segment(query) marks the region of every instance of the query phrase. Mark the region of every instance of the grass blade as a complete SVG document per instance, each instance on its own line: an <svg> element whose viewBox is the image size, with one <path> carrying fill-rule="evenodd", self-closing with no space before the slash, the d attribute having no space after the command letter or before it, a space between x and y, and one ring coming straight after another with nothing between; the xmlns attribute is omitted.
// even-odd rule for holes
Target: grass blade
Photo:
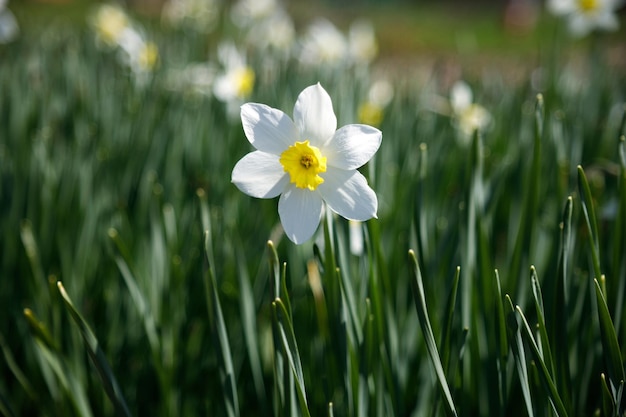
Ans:
<svg viewBox="0 0 626 417"><path fill-rule="evenodd" d="M515 313L515 309L509 296L505 294L506 303L508 308L506 316L507 326L507 334L509 339L509 343L513 352L523 397L527 413L529 417L534 417L532 398L530 390L530 385L528 372L526 364L526 359L525 352L517 318Z"/></svg>
<svg viewBox="0 0 626 417"><path fill-rule="evenodd" d="M578 181L579 191L581 195L581 200L582 208L591 242L591 252L595 278L599 280L601 273L599 254L598 229L590 187L583 169L580 165L577 167L578 173Z"/></svg>
<svg viewBox="0 0 626 417"><path fill-rule="evenodd" d="M281 299L276 299L272 304L278 337L281 342L282 348L288 362L292 375L295 379L296 385L296 391L302 414L306 417L310 417L310 413L308 407L302 367L296 341L292 323L287 310Z"/></svg>
<svg viewBox="0 0 626 417"><path fill-rule="evenodd" d="M566 417L568 414L544 360L542 353L536 342L531 329L519 305L516 310L521 319L523 332L531 349L531 355L536 364L538 365L537 370L542 384L549 395L557 415L561 417Z"/></svg>
<svg viewBox="0 0 626 417"><path fill-rule="evenodd" d="M72 301L59 280L57 286L71 317L77 325L86 345L89 356L95 366L104 388L109 398L112 402L118 415L123 416L131 416L120 388L104 354L101 349L98 341L91 329L75 307Z"/></svg>
<svg viewBox="0 0 626 417"><path fill-rule="evenodd" d="M611 386L612 392L616 402L621 399L617 397L618 388L626 379L619 345L616 332L611 319L607 304L598 280L594 280L600 331L605 362L607 367L609 379Z"/></svg>
<svg viewBox="0 0 626 417"><path fill-rule="evenodd" d="M226 410L229 417L237 417L240 415L236 381L228 336L217 289L217 284L214 274L214 268L209 265L204 274L205 287L210 324L217 342L216 344L221 360L220 372ZM205 245L206 261L209 262L213 259L212 250L210 243L210 233L207 229L205 233Z"/></svg>
<svg viewBox="0 0 626 417"><path fill-rule="evenodd" d="M412 273L411 282L411 287L421 329L425 340L426 346L438 380L441 391L445 399L444 403L447 416L458 416L456 409L445 374L441 361L428 315L425 296L421 274L414 251L410 250L409 253L410 269Z"/></svg>

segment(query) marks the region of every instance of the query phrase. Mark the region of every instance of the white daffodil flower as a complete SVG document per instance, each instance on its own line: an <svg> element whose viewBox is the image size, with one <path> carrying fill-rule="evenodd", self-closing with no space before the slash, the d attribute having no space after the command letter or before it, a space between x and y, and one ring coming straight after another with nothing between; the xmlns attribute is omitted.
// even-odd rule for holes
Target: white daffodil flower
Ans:
<svg viewBox="0 0 626 417"><path fill-rule="evenodd" d="M246 56L231 41L224 41L218 47L218 60L222 66L222 72L216 76L213 87L214 95L221 101L227 104L229 114L237 111L235 110L252 94L255 80L255 73L253 69L246 64Z"/></svg>
<svg viewBox="0 0 626 417"><path fill-rule="evenodd" d="M346 38L336 26L326 19L320 18L315 21L309 26L307 31L301 42L300 62L305 65L315 67L329 65L338 65L347 61L349 57L349 44Z"/></svg>
<svg viewBox="0 0 626 417"><path fill-rule="evenodd" d="M548 3L548 8L554 15L567 17L570 32L573 36L582 37L586 35L595 29L604 30L616 30L619 26L619 22L615 11L620 4L619 0L550 0Z"/></svg>
<svg viewBox="0 0 626 417"><path fill-rule="evenodd" d="M130 27L131 23L130 19L122 8L118 6L110 4L103 4L97 8L91 17L90 21L96 32L96 36L98 41L108 46L117 46L126 29Z"/></svg>
<svg viewBox="0 0 626 417"><path fill-rule="evenodd" d="M350 27L348 34L348 46L351 59L358 64L367 64L374 60L374 59L378 53L378 46L373 26L370 22L363 20L356 20Z"/></svg>
<svg viewBox="0 0 626 417"><path fill-rule="evenodd" d="M293 120L283 112L263 104L247 103L241 107L241 117L245 135L256 150L244 156L235 166L232 173L232 182L244 193L256 198L273 198L280 195L278 210L283 229L290 240L297 244L303 243L313 236L321 220L324 204L334 212L350 220L364 221L376 217L378 202L375 192L370 188L366 179L357 169L369 161L381 146L382 134L378 129L367 125L353 124L344 126L337 130L337 121L330 96L319 83L303 90L298 97L293 110Z"/></svg>
<svg viewBox="0 0 626 417"><path fill-rule="evenodd" d="M473 102L473 95L470 86L463 81L457 81L452 87L450 95L450 99L452 110L454 114L456 124L460 132L464 142L468 142L475 131L483 131L491 124L491 115L488 110L479 104Z"/></svg>
<svg viewBox="0 0 626 417"><path fill-rule="evenodd" d="M124 30L119 39L119 47L124 54L122 56L123 59L135 74L140 75L148 74L154 70L157 65L159 57L158 48L153 42L147 41L141 32L130 26Z"/></svg>
<svg viewBox="0 0 626 417"><path fill-rule="evenodd" d="M258 22L251 26L246 37L247 43L255 48L263 51L278 52L286 54L290 52L295 39L296 33L294 24L290 16L280 8L270 16ZM275 56L271 55L267 58L271 60L275 59Z"/></svg>

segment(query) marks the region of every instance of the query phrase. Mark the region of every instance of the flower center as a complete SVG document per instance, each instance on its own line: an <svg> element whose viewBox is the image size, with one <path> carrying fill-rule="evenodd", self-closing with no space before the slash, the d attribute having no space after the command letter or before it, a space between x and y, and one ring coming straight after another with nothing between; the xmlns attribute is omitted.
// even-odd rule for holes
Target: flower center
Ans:
<svg viewBox="0 0 626 417"><path fill-rule="evenodd" d="M579 5L583 12L591 12L597 9L598 7L598 0L579 0Z"/></svg>
<svg viewBox="0 0 626 417"><path fill-rule="evenodd" d="M373 126L380 126L383 119L383 111L382 107L378 105L371 102L365 102L359 107L358 112L358 118L361 123L366 124Z"/></svg>
<svg viewBox="0 0 626 417"><path fill-rule="evenodd" d="M279 161L283 167L285 172L289 173L291 183L293 183L299 188L307 188L314 191L318 186L324 182L324 179L317 174L326 172L326 159L317 147L309 145L309 139L303 142L296 142L281 154Z"/></svg>
<svg viewBox="0 0 626 417"><path fill-rule="evenodd" d="M153 43L149 42L142 49L140 53L139 59L139 63L142 69L148 70L152 70L156 65L159 57L158 50L157 46Z"/></svg>
<svg viewBox="0 0 626 417"><path fill-rule="evenodd" d="M238 97L244 98L248 97L252 92L254 85L255 78L255 74L253 70L249 67L239 69L236 75L237 93Z"/></svg>

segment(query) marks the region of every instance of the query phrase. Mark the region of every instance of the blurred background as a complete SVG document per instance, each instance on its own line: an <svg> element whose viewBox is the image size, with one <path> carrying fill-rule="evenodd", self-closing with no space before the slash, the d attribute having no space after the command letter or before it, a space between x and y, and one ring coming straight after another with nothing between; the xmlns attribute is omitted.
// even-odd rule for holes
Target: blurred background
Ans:
<svg viewBox="0 0 626 417"><path fill-rule="evenodd" d="M284 0L282 4L294 22L296 31L301 31L314 18L322 16L344 31L355 18L364 18L371 22L375 30L379 48L378 60L385 62L392 58L393 65L409 62L421 65L433 58L463 58L465 67L471 64L509 65L512 72L521 64L525 67L536 64L531 59L563 28L559 27L557 19L546 11L545 2L537 0L479 0L468 2L460 0L343 0L339 1L323 0L302 1L298 0ZM87 25L86 16L96 5L106 3L93 0L8 0L8 7L14 12L25 33L40 30L50 25ZM128 0L114 3L124 6L147 24L158 23L166 0ZM626 28L622 23L619 30L606 35L612 63L616 65L626 65ZM584 48L589 39L585 38L568 46ZM229 9L236 1L230 0L220 2L224 9ZM626 8L622 7L619 13L620 22L625 20Z"/></svg>

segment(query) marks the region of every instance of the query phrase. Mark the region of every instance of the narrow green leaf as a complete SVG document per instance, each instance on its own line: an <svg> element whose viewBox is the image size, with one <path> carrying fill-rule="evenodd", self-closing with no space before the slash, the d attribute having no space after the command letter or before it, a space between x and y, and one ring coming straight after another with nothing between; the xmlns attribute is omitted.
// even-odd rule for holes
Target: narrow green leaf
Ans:
<svg viewBox="0 0 626 417"><path fill-rule="evenodd" d="M420 325L427 349L437 377L441 391L445 399L444 403L447 416L458 416L441 361L428 315L421 273L417 261L415 254L411 249L409 252L410 270L412 274L411 281L411 287Z"/></svg>
<svg viewBox="0 0 626 417"><path fill-rule="evenodd" d="M594 280L601 339L604 355L603 354L607 368L612 391L614 396L617 394L617 390L620 384L626 380L621 353L615 329L613 325L609 311L603 293L597 280Z"/></svg>
<svg viewBox="0 0 626 417"><path fill-rule="evenodd" d="M154 354L160 351L160 344L157 333L156 324L153 316L132 272L126 262L121 256L118 255L114 257L116 263L133 302L143 322L148 340L153 353Z"/></svg>
<svg viewBox="0 0 626 417"><path fill-rule="evenodd" d="M504 311L504 296L502 295L501 284L498 270L496 269L494 273L495 294L497 295L496 306L497 326L496 330L498 337L498 341L500 357L503 363L506 363L506 359L508 355L509 349L507 337L506 318Z"/></svg>
<svg viewBox="0 0 626 417"><path fill-rule="evenodd" d="M277 253L273 243L270 239L267 243L269 263L270 281L270 291L274 299L275 298L280 298L281 282L281 270L279 266L279 262Z"/></svg>
<svg viewBox="0 0 626 417"><path fill-rule="evenodd" d="M457 266L455 274L446 304L445 314L443 324L444 322L441 344L442 365L444 369L449 369L448 366L450 361L452 325L453 321L458 287L460 278L460 267Z"/></svg>
<svg viewBox="0 0 626 417"><path fill-rule="evenodd" d="M222 311L217 288L217 283L214 274L214 269L209 265L204 274L204 279L207 302L207 306L209 310L209 318L212 330L217 339L216 345L221 359L221 381L224 394L224 399L228 417L237 417L240 415L236 379L232 360L232 356L226 327ZM213 259L212 252L212 247L210 243L210 230L205 231L205 250L207 263Z"/></svg>
<svg viewBox="0 0 626 417"><path fill-rule="evenodd" d="M280 299L276 299L272 304L274 314L274 318L278 332L278 337L280 341L292 375L295 379L296 385L296 391L300 406L300 410L305 417L310 417L310 413L308 407L302 367L296 341L292 323L285 306Z"/></svg>
<svg viewBox="0 0 626 417"><path fill-rule="evenodd" d="M536 314L537 314L538 328L540 344L540 348L544 362L551 376L553 377L555 373L552 354L545 321L545 313L542 294L536 270L534 266L531 266L531 285Z"/></svg>
<svg viewBox="0 0 626 417"><path fill-rule="evenodd" d="M508 308L506 313L507 331L510 346L512 350L516 365L518 376L527 413L529 417L534 417L532 398L530 390L530 384L526 362L525 352L517 317L515 313L515 309L508 294L505 296L506 304Z"/></svg>
<svg viewBox="0 0 626 417"><path fill-rule="evenodd" d="M571 380L569 359L568 355L556 354L560 352L567 352L570 347L568 342L567 323L571 321L568 302L570 289L569 279L572 244L572 226L573 198L569 196L564 207L560 229L560 247L552 315L552 323L545 325L552 330L552 338L554 346L553 352L556 353L553 357L554 371L554 379L561 392L563 401L570 412L572 401L571 394Z"/></svg>
<svg viewBox="0 0 626 417"><path fill-rule="evenodd" d="M526 336L526 340L531 349L530 351L532 358L538 366L537 368L539 377L551 400L557 415L561 417L566 417L568 414L543 358L542 353L536 342L531 329L519 305L516 310L522 322L522 334Z"/></svg>
<svg viewBox="0 0 626 417"><path fill-rule="evenodd" d="M615 400L613 399L613 395L607 384L606 377L602 372L601 377L602 406L603 415L606 417L610 417L617 416L616 411L615 404Z"/></svg>
<svg viewBox="0 0 626 417"><path fill-rule="evenodd" d="M591 244L591 252L595 278L599 278L601 274L599 255L598 230L594 207L590 188L585 174L583 169L580 165L577 167L578 171L578 180L579 190L581 197L582 208L590 238Z"/></svg>
<svg viewBox="0 0 626 417"><path fill-rule="evenodd" d="M91 329L75 307L60 281L57 284L59 291L72 318L77 326L86 345L89 356L97 370L106 393L113 404L118 415L127 416L131 415L120 388L104 354L101 349L98 341Z"/></svg>
<svg viewBox="0 0 626 417"><path fill-rule="evenodd" d="M258 399L261 403L265 404L265 390L260 355L260 346L257 333L256 314L255 304L249 276L245 267L246 262L241 262L238 267L238 280L240 292L239 300L242 318L243 332L254 384ZM243 252L240 248L240 256L244 258Z"/></svg>
<svg viewBox="0 0 626 417"><path fill-rule="evenodd" d="M338 282L339 280L342 299L342 305L344 305L347 310L346 318L348 321L347 325L348 327L348 334L352 336L352 343L356 346L361 345L363 337L360 323L362 323L358 315L352 283L344 273L337 268L336 273Z"/></svg>

